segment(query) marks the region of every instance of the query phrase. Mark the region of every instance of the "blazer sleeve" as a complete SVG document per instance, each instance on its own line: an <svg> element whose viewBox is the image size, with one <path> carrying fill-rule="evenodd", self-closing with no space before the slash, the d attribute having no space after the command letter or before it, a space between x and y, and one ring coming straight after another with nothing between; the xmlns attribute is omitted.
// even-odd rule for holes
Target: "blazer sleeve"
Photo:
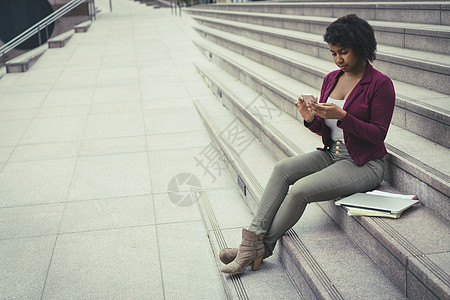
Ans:
<svg viewBox="0 0 450 300"><path fill-rule="evenodd" d="M383 143L388 131L389 126L391 121L395 104L395 91L392 81L386 76L377 80L369 106L369 117L368 121L359 119L348 111L346 116L343 120L338 122L337 125L344 130L344 133L351 134L376 145Z"/></svg>

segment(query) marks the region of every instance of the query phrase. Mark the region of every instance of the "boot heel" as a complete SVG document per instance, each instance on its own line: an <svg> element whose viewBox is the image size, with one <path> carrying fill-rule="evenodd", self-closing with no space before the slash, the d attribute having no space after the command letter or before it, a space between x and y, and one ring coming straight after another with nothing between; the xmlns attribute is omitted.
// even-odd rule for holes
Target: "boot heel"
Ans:
<svg viewBox="0 0 450 300"><path fill-rule="evenodd" d="M252 270L255 271L259 270L261 263L263 259L263 256L261 256L257 258L252 262Z"/></svg>

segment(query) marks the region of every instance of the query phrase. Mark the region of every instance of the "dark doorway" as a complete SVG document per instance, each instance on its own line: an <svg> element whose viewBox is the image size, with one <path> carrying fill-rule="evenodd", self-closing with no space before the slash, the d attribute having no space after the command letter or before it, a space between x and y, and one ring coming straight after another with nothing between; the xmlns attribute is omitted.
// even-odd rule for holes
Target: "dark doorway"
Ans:
<svg viewBox="0 0 450 300"><path fill-rule="evenodd" d="M20 34L52 13L53 9L47 0L0 0L0 40L4 43L6 43ZM18 46L19 49L31 49L39 46L39 37L37 33L29 39ZM54 22L47 27L47 29L43 28L40 33L41 43L45 43L52 34L54 29Z"/></svg>

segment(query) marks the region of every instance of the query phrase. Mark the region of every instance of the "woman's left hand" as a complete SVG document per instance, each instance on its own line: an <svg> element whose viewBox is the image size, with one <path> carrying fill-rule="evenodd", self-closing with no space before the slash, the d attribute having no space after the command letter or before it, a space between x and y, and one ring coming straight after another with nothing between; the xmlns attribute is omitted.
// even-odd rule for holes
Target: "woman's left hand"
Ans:
<svg viewBox="0 0 450 300"><path fill-rule="evenodd" d="M312 113L324 119L335 119L342 120L346 115L346 111L342 109L338 106L332 103L317 103L311 102L307 104L308 110Z"/></svg>

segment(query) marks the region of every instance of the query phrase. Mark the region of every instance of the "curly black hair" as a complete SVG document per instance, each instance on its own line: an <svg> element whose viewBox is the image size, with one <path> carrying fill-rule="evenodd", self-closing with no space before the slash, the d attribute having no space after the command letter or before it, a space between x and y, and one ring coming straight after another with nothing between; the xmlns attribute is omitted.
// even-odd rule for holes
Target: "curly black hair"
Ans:
<svg viewBox="0 0 450 300"><path fill-rule="evenodd" d="M323 37L325 42L332 45L339 45L344 48L352 48L360 59L364 61L368 61L373 62L376 58L376 48L377 44L373 29L368 22L360 18L355 14L350 14L336 20L327 27Z"/></svg>

